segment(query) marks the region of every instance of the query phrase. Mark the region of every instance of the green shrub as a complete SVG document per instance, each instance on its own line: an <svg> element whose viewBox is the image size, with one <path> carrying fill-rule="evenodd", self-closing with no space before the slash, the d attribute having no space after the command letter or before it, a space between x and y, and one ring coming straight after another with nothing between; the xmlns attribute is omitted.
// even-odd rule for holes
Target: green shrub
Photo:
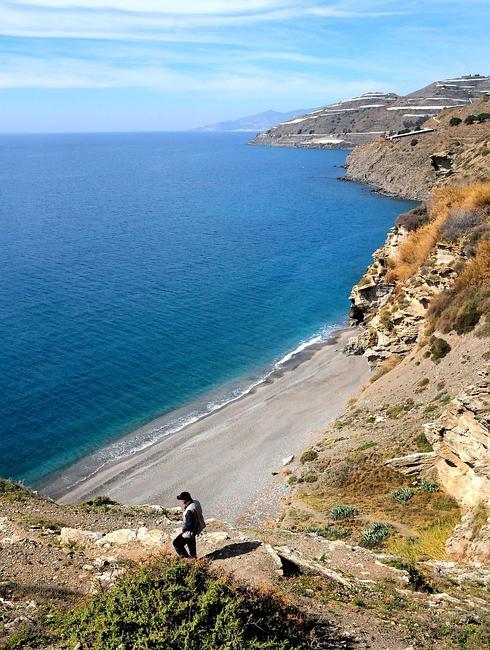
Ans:
<svg viewBox="0 0 490 650"><path fill-rule="evenodd" d="M243 650L306 650L313 647L328 647L328 630L326 626L314 621L270 592L238 586L223 577L212 575L203 562L190 563L168 558L145 566L122 577L114 588L100 593L70 612L56 617L34 633L27 631L11 648L47 647L88 649L93 650L141 649L190 650Z"/></svg>
<svg viewBox="0 0 490 650"><path fill-rule="evenodd" d="M464 119L464 123L468 125L470 125L477 121L477 117L474 115L473 114L466 116L466 118Z"/></svg>
<svg viewBox="0 0 490 650"><path fill-rule="evenodd" d="M420 433L415 440L417 449L418 452L425 453L433 451L433 447L427 439L424 433Z"/></svg>
<svg viewBox="0 0 490 650"><path fill-rule="evenodd" d="M385 564L394 568L405 571L409 574L409 585L416 591L424 591L430 593L434 590L425 577L420 572L415 565L411 562L398 559L390 559L385 561Z"/></svg>
<svg viewBox="0 0 490 650"><path fill-rule="evenodd" d="M434 493L438 492L439 490L437 483L423 479L420 484L418 490L425 492Z"/></svg>
<svg viewBox="0 0 490 650"><path fill-rule="evenodd" d="M462 121L462 119L458 117L452 117L449 122L450 127L451 126L454 126L459 125Z"/></svg>
<svg viewBox="0 0 490 650"><path fill-rule="evenodd" d="M490 337L490 322L485 322L475 331L475 335L479 338L485 338Z"/></svg>
<svg viewBox="0 0 490 650"><path fill-rule="evenodd" d="M301 455L300 460L302 464L316 460L318 458L318 454L315 450L311 449L306 451Z"/></svg>
<svg viewBox="0 0 490 650"><path fill-rule="evenodd" d="M378 546L388 537L389 533L390 525L380 522L372 522L370 526L363 530L361 534L363 540L367 545L372 546Z"/></svg>
<svg viewBox="0 0 490 650"><path fill-rule="evenodd" d="M330 540L342 539L350 536L350 532L346 528L333 526L310 526L305 528L305 532L310 533L314 533L320 536Z"/></svg>
<svg viewBox="0 0 490 650"><path fill-rule="evenodd" d="M410 143L411 146L416 146L418 143L418 139L414 138L413 138Z"/></svg>
<svg viewBox="0 0 490 650"><path fill-rule="evenodd" d="M490 119L490 113L486 112L482 112L476 116L477 121L481 123L486 121L486 120Z"/></svg>
<svg viewBox="0 0 490 650"><path fill-rule="evenodd" d="M430 380L426 377L417 382L417 386L422 388L423 387L427 386L430 382Z"/></svg>
<svg viewBox="0 0 490 650"><path fill-rule="evenodd" d="M400 488L389 491L392 498L401 503L406 504L412 498L413 494L412 489L405 487Z"/></svg>
<svg viewBox="0 0 490 650"><path fill-rule="evenodd" d="M352 518L356 516L358 511L353 506L347 505L337 505L332 508L330 512L330 516L333 520L346 519Z"/></svg>
<svg viewBox="0 0 490 650"><path fill-rule="evenodd" d="M318 479L317 475L311 472L308 473L302 477L302 481L308 483L312 483L317 481Z"/></svg>
<svg viewBox="0 0 490 650"><path fill-rule="evenodd" d="M0 479L0 498L4 499L8 501L21 501L26 499L29 494L29 491L21 485L12 481L4 479Z"/></svg>
<svg viewBox="0 0 490 650"><path fill-rule="evenodd" d="M368 441L367 441L358 447L357 450L364 450L372 447L377 445L378 444L376 441L370 440Z"/></svg>
<svg viewBox="0 0 490 650"><path fill-rule="evenodd" d="M431 357L433 361L438 361L447 355L450 351L451 347L447 341L441 338L434 337L430 349Z"/></svg>
<svg viewBox="0 0 490 650"><path fill-rule="evenodd" d="M111 500L108 496L96 496L91 499L85 501L81 503L81 507L88 512L93 512L98 511L107 512L110 508L110 506L115 506L120 505L115 501Z"/></svg>

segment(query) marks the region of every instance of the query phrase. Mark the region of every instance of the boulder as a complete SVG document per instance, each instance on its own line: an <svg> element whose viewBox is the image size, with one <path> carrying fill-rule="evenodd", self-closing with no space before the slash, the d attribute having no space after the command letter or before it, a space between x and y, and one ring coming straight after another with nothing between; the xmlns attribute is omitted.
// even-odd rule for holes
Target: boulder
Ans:
<svg viewBox="0 0 490 650"><path fill-rule="evenodd" d="M221 531L212 532L206 533L202 536L205 543L214 544L218 544L230 539L230 537L227 532Z"/></svg>
<svg viewBox="0 0 490 650"><path fill-rule="evenodd" d="M98 540L100 545L106 544L117 545L125 545L130 543L136 541L137 537L137 531L132 529L117 529L105 535Z"/></svg>
<svg viewBox="0 0 490 650"><path fill-rule="evenodd" d="M71 543L83 545L89 543L93 543L102 538L102 533L93 531L89 531L75 528L63 527L60 532L60 540L62 545L70 544Z"/></svg>
<svg viewBox="0 0 490 650"><path fill-rule="evenodd" d="M136 540L140 543L146 546L157 548L161 548L165 546L168 540L167 536L162 530L158 529L149 529L145 527L140 527L137 531Z"/></svg>

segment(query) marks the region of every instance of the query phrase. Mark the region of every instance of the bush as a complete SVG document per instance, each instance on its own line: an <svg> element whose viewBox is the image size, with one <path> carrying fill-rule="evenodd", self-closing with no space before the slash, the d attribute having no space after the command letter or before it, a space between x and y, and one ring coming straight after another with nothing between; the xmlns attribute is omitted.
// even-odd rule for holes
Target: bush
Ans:
<svg viewBox="0 0 490 650"><path fill-rule="evenodd" d="M462 119L458 117L452 117L449 122L450 127L451 126L454 126L459 125L462 121Z"/></svg>
<svg viewBox="0 0 490 650"><path fill-rule="evenodd" d="M318 457L318 453L314 450L311 449L306 451L301 455L300 460L302 464L316 460Z"/></svg>
<svg viewBox="0 0 490 650"><path fill-rule="evenodd" d="M447 341L441 338L434 337L430 349L431 357L433 361L438 361L448 354L452 348Z"/></svg>
<svg viewBox="0 0 490 650"><path fill-rule="evenodd" d="M441 229L440 234L441 239L448 241L455 241L467 234L478 226L482 224L486 217L485 209L470 210L466 209L457 208L449 211L448 217Z"/></svg>
<svg viewBox="0 0 490 650"><path fill-rule="evenodd" d="M471 114L464 119L464 123L468 125L474 124L475 121L477 121L477 117L475 115Z"/></svg>
<svg viewBox="0 0 490 650"><path fill-rule="evenodd" d="M417 386L422 388L428 385L430 382L429 378L426 377L417 382Z"/></svg>
<svg viewBox="0 0 490 650"><path fill-rule="evenodd" d="M114 501L107 496L95 496L94 498L84 501L83 504L88 506L97 507L108 505L120 505L115 501Z"/></svg>
<svg viewBox="0 0 490 650"><path fill-rule="evenodd" d="M330 512L330 516L333 520L346 519L352 518L356 516L358 511L353 506L347 505L337 505L332 508Z"/></svg>
<svg viewBox="0 0 490 650"><path fill-rule="evenodd" d="M417 451L423 453L432 452L433 448L429 441L427 439L424 433L420 433L416 438L415 440Z"/></svg>
<svg viewBox="0 0 490 650"><path fill-rule="evenodd" d="M481 123L485 122L486 120L490 119L490 113L486 112L482 112L476 116L477 121Z"/></svg>
<svg viewBox="0 0 490 650"><path fill-rule="evenodd" d="M309 472L311 473L308 473L302 477L302 481L308 483L312 483L317 481L318 479L317 475L313 473Z"/></svg>
<svg viewBox="0 0 490 650"><path fill-rule="evenodd" d="M363 530L361 534L363 540L367 545L372 546L378 546L388 537L389 533L390 525L380 522L373 522L370 526Z"/></svg>
<svg viewBox="0 0 490 650"><path fill-rule="evenodd" d="M430 584L413 563L397 559L390 559L385 561L386 564L399 570L406 571L409 575L409 585L416 591L424 591L430 593L434 591Z"/></svg>
<svg viewBox="0 0 490 650"><path fill-rule="evenodd" d="M343 539L350 536L350 532L346 528L333 526L321 527L323 526L310 526L306 528L304 532L310 533L314 533L320 536L330 540Z"/></svg>
<svg viewBox="0 0 490 650"><path fill-rule="evenodd" d="M406 504L412 498L413 494L412 489L404 487L402 488L396 489L389 491L392 498L401 503Z"/></svg>
<svg viewBox="0 0 490 650"><path fill-rule="evenodd" d="M437 483L431 481L423 480L422 480L418 489L422 492L435 493L439 491L439 487L438 487Z"/></svg>
<svg viewBox="0 0 490 650"><path fill-rule="evenodd" d="M22 501L26 499L30 494L28 490L21 485L17 483L4 479L0 479L0 498L4 499L8 501Z"/></svg>
<svg viewBox="0 0 490 650"><path fill-rule="evenodd" d="M415 138L413 138L410 143L411 146L416 146L418 144L418 140Z"/></svg>
<svg viewBox="0 0 490 650"><path fill-rule="evenodd" d="M222 577L211 574L203 562L188 563L171 558L154 562L124 576L113 589L101 592L74 610L46 623L33 640L33 633L26 633L16 648L38 647L77 648L96 650L115 650L119 648L153 648L201 650L215 650L219 648L234 650L245 648L252 650L306 650L313 647L328 647L327 627L309 618L297 609L269 591L241 587Z"/></svg>
<svg viewBox="0 0 490 650"><path fill-rule="evenodd" d="M423 205L415 208L405 213L399 215L396 221L396 226L403 227L409 231L415 230L429 222L429 216L426 207Z"/></svg>

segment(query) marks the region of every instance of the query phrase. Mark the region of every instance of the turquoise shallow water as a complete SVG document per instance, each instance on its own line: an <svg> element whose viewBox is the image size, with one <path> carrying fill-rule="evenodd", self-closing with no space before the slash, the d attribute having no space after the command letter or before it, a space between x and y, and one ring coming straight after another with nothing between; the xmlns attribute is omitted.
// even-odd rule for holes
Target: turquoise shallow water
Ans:
<svg viewBox="0 0 490 650"><path fill-rule="evenodd" d="M362 186L338 181L346 152L249 147L246 134L179 134L0 136L1 234L0 334L1 346L0 401L0 475L37 483L158 416L166 414L168 427L98 453L95 463L126 453L237 394L261 377L290 350L346 320L349 292L397 216L409 203L378 196Z"/></svg>

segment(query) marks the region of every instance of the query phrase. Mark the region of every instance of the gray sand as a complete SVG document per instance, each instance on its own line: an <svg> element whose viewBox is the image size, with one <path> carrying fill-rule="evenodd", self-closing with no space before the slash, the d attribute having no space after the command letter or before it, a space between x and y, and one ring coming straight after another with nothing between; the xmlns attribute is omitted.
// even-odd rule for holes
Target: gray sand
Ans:
<svg viewBox="0 0 490 650"><path fill-rule="evenodd" d="M63 495L61 502L76 502L95 495L106 495L119 502L129 504L153 503L171 507L176 505L175 496L184 488L202 501L206 515L234 522L250 510L256 499L266 500L269 488L272 500L277 501L278 478L274 482L272 473L280 470L283 458L301 452L343 409L347 400L369 376L366 360L361 357L348 357L340 352L352 330L341 332L337 340L318 349L311 358L267 383L260 385L251 393L132 456L107 466Z"/></svg>

